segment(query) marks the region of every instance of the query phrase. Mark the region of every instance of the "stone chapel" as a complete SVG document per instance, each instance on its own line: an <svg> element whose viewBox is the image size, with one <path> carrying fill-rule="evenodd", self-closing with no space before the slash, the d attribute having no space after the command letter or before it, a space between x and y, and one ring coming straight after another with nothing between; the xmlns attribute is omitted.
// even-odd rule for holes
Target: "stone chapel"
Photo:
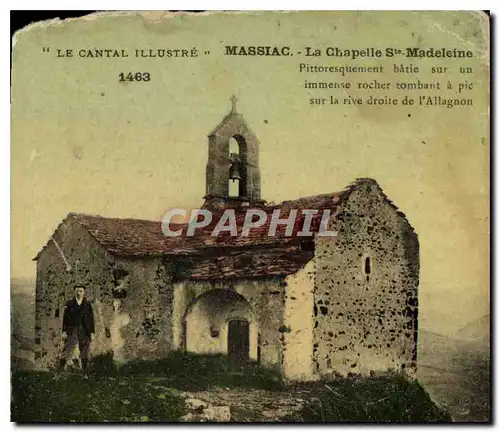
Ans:
<svg viewBox="0 0 500 432"><path fill-rule="evenodd" d="M206 168L206 190L203 207L214 213L214 222L222 209L234 208L237 214L248 208L259 208L268 213L279 207L283 212L305 209L332 210L328 223L338 234L334 237L321 237L314 233L308 237L294 235L300 227L295 227L292 236L279 235L269 237L264 226L251 232L247 237L212 236L204 229L192 237L166 237L160 221L102 217L96 215L69 213L37 255L35 351L35 361L41 369L55 364L60 342L63 309L76 284L84 284L95 313L96 337L92 347L93 356L112 352L115 362L125 362L135 359L157 360L176 350L207 354L224 353L234 369L242 368L249 360L277 370L289 381L304 381L352 373L361 374L392 369L413 375L416 371L418 319L419 253L418 237L405 217L384 193L375 180L367 178L358 179L340 191L293 199L277 204L268 204L261 198L260 143L232 101L234 106L208 137L208 160Z"/></svg>

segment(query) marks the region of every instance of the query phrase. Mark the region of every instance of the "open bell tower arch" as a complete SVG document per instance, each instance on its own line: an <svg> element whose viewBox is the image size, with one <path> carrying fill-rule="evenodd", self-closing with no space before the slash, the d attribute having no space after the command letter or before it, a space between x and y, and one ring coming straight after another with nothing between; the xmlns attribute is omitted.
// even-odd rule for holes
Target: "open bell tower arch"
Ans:
<svg viewBox="0 0 500 432"><path fill-rule="evenodd" d="M231 99L231 111L208 136L209 149L206 170L206 191L204 207L214 210L227 207L236 207L261 205L265 203L261 198L261 184L259 162L259 141L236 108L237 98L233 95Z"/></svg>

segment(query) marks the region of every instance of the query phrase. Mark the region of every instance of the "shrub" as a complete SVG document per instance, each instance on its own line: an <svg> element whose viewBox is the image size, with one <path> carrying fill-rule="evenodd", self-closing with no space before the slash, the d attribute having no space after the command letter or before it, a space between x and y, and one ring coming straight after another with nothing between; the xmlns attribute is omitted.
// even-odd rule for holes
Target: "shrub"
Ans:
<svg viewBox="0 0 500 432"><path fill-rule="evenodd" d="M164 383L171 387L184 390L203 390L212 387L237 387L271 389L279 389L283 386L281 377L278 373L262 367L253 362L249 363L242 373L230 373L228 369L228 360L225 354L204 355L182 352L174 352L165 359L153 361L133 361L122 366L119 373L126 375L154 375Z"/></svg>
<svg viewBox="0 0 500 432"><path fill-rule="evenodd" d="M452 421L448 413L436 406L422 387L417 381L409 380L404 376L393 373L387 373L368 377L351 377L335 380L325 383L323 391L313 400L299 412L296 418L289 420L308 422L447 422Z"/></svg>

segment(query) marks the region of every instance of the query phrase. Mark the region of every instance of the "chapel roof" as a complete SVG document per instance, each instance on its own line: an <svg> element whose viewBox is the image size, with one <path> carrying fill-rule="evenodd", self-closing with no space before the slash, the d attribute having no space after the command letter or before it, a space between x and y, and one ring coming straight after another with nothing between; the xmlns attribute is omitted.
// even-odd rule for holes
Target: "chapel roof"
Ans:
<svg viewBox="0 0 500 432"><path fill-rule="evenodd" d="M225 279L275 277L282 277L296 272L306 264L315 254L311 251L303 251L297 246L291 245L286 247L260 248L256 250L246 249L240 249L213 256L199 258L194 256L184 257L182 261L181 270L175 276L179 279L210 280Z"/></svg>
<svg viewBox="0 0 500 432"><path fill-rule="evenodd" d="M233 236L228 232L223 232L215 237L210 235L223 212L212 212L213 219L209 226L196 230L194 236L167 237L163 232L161 221L114 218L78 213L71 213L61 222L60 226L69 220L73 220L83 228L106 250L113 255L125 257L170 256L184 261L189 269L190 277L196 279L215 278L218 274L222 277L267 276L289 274L294 273L312 257L312 253L302 251L299 244L308 237L297 237L296 233L302 230L303 219L298 218L291 236L285 236L285 225L278 225L275 237L268 236L270 217L260 228L252 228L246 238L240 235L247 208L235 209L238 231L238 236ZM285 218L291 210L311 209L322 210L329 209L334 211L357 186L368 181L377 184L373 179L359 179L342 191L306 197L258 207L270 215L275 209L280 209L280 218ZM320 212L312 218L311 231L317 230L321 216ZM187 223L171 225L172 230L187 228ZM47 244L34 259L38 259Z"/></svg>
<svg viewBox="0 0 500 432"><path fill-rule="evenodd" d="M222 232L217 236L210 236L213 230L223 213L222 211L212 211L212 222L205 227L197 229L193 236L168 237L163 233L161 221L144 220L125 218L112 218L80 213L69 213L61 224L70 219L75 221L87 231L107 251L118 256L126 256L133 257L163 255L199 255L208 249L231 248L253 246L273 246L279 244L286 244L294 240L302 227L301 220L297 219L291 236L285 236L285 225L278 225L275 236L267 236L271 219L269 215L264 225L250 230L248 236L233 236L228 232ZM270 215L276 209L280 209L280 218L286 218L291 209L315 209L319 210L328 209L334 209L340 203L342 193L333 193L320 195L263 206L255 207ZM252 207L247 207L235 210L238 234L240 234L247 209ZM173 231L187 229L188 223L177 223L170 226ZM319 214L312 218L311 230L316 229L319 222Z"/></svg>

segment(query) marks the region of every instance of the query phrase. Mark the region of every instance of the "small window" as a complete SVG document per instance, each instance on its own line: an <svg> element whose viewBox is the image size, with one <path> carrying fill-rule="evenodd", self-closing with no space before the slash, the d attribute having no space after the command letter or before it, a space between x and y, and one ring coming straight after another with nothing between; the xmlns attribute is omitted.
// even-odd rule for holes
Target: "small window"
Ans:
<svg viewBox="0 0 500 432"><path fill-rule="evenodd" d="M304 251L314 252L315 248L315 245L314 240L305 240L301 242L301 250Z"/></svg>
<svg viewBox="0 0 500 432"><path fill-rule="evenodd" d="M366 278L366 281L369 282L371 271L372 273L372 266L371 257L369 256L365 256L363 261L362 263L362 267L363 273Z"/></svg>
<svg viewBox="0 0 500 432"><path fill-rule="evenodd" d="M370 275L371 271L371 262L370 257L366 257L365 260L364 271L366 275Z"/></svg>
<svg viewBox="0 0 500 432"><path fill-rule="evenodd" d="M214 338L218 338L219 336L219 330L214 326L212 326L210 330L211 337Z"/></svg>
<svg viewBox="0 0 500 432"><path fill-rule="evenodd" d="M119 285L124 278L129 274L129 272L123 269L119 268L113 270L113 274L114 280L115 285Z"/></svg>

